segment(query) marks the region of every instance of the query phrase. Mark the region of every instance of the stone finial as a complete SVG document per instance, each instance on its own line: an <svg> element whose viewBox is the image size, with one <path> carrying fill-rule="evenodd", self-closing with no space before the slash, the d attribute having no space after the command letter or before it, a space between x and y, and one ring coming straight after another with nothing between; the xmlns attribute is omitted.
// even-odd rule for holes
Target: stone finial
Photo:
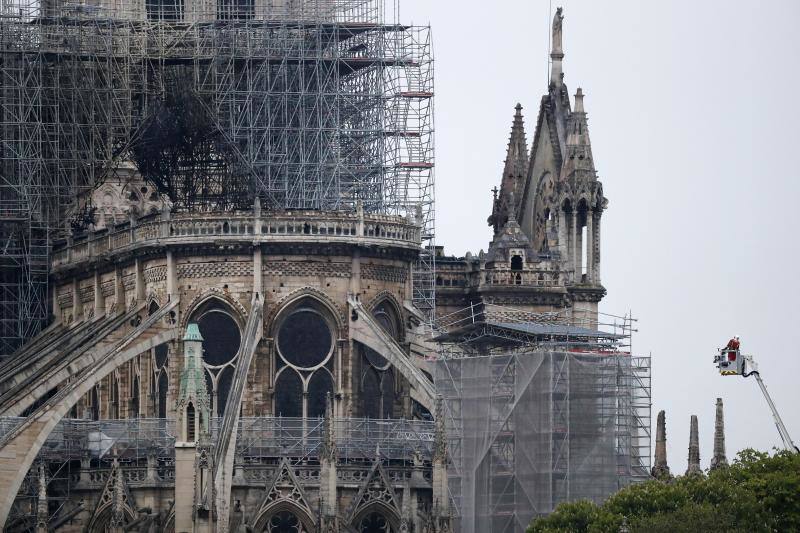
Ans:
<svg viewBox="0 0 800 533"><path fill-rule="evenodd" d="M584 94L582 88L578 87L575 96L574 95L575 101L575 106L574 113L585 113L584 104Z"/></svg>
<svg viewBox="0 0 800 533"><path fill-rule="evenodd" d="M666 436L665 411L661 410L658 414L657 419L655 455L654 465L651 471L651 475L658 479L662 479L672 477L667 463Z"/></svg>
<svg viewBox="0 0 800 533"><path fill-rule="evenodd" d="M728 462L726 457L725 444L724 423L723 406L723 402L721 398L717 398L716 403L716 411L713 454L710 465L710 469L712 470L723 467L728 466Z"/></svg>
<svg viewBox="0 0 800 533"><path fill-rule="evenodd" d="M702 469L700 465L699 437L698 434L698 419L696 415L692 415L690 421L690 438L688 452L688 465L686 475L698 475L702 474Z"/></svg>

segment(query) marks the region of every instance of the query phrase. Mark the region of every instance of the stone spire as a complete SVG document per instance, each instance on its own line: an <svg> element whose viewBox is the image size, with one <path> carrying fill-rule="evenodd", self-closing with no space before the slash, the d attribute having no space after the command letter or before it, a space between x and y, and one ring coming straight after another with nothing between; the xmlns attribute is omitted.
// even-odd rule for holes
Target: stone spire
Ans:
<svg viewBox="0 0 800 533"><path fill-rule="evenodd" d="M492 213L488 220L489 225L493 225L495 236L500 231L509 218L516 218L518 214L517 200L521 197L521 193L527 176L528 162L528 149L521 104L517 103L515 111L499 193L495 195Z"/></svg>
<svg viewBox="0 0 800 533"><path fill-rule="evenodd" d="M567 123L566 155L562 169L562 181L572 177L587 181L596 181L596 174L589 135L587 114L584 105L584 94L581 88L578 88L574 96L575 102L574 110L570 114Z"/></svg>
<svg viewBox="0 0 800 533"><path fill-rule="evenodd" d="M551 52L550 56L551 60L551 69L550 84L558 86L562 85L563 71L562 62L564 57L563 46L563 7L558 7L552 23L552 31Z"/></svg>
<svg viewBox="0 0 800 533"><path fill-rule="evenodd" d="M716 413L714 439L714 444L713 455L711 460L710 467L712 470L723 467L728 466L725 449L724 421L723 412L723 402L721 398L717 398L716 403Z"/></svg>
<svg viewBox="0 0 800 533"><path fill-rule="evenodd" d="M690 421L690 438L688 452L688 465L686 475L699 475L703 473L702 469L700 466L700 456L698 430L698 419L696 415L692 415Z"/></svg>
<svg viewBox="0 0 800 533"><path fill-rule="evenodd" d="M651 472L652 476L658 479L662 479L672 477L667 462L666 439L665 410L663 410L658 413L657 420L656 436L655 455L654 465Z"/></svg>

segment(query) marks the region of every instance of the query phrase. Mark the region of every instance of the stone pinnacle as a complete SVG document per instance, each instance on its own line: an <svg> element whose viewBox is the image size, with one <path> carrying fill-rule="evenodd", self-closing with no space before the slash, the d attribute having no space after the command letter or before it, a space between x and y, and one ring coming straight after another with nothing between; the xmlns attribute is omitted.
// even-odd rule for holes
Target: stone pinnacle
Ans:
<svg viewBox="0 0 800 533"><path fill-rule="evenodd" d="M658 479L662 479L671 477L670 470L667 463L666 436L665 411L663 410L658 413L657 420L656 436L655 455L654 465L651 472L652 476Z"/></svg>
<svg viewBox="0 0 800 533"><path fill-rule="evenodd" d="M690 439L688 451L688 467L685 475L695 475L702 474L702 469L700 466L700 456L698 430L698 419L696 415L692 415L690 421Z"/></svg>
<svg viewBox="0 0 800 533"><path fill-rule="evenodd" d="M716 413L714 439L714 444L713 455L711 460L710 467L712 470L718 468L728 466L725 449L724 419L723 412L723 402L721 398L717 398L716 403Z"/></svg>

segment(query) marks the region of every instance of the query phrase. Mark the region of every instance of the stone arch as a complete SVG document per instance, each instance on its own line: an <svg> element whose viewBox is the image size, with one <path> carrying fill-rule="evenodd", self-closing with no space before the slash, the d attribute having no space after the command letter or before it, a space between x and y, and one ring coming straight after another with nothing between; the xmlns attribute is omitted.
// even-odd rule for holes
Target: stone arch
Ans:
<svg viewBox="0 0 800 533"><path fill-rule="evenodd" d="M369 304L365 308L371 312L373 312L382 304L388 304L394 313L397 324L398 342L402 342L405 338L405 317L402 307L395 296L389 290L383 290L370 300Z"/></svg>
<svg viewBox="0 0 800 533"><path fill-rule="evenodd" d="M303 287L290 293L276 303L271 312L267 315L266 322L266 329L269 333L269 336L274 338L277 332L277 328L280 324L283 314L290 310L294 304L305 298L314 300L328 310L335 323L335 327L340 337L345 330L347 322L343 311L337 303L325 293L317 289L310 287Z"/></svg>
<svg viewBox="0 0 800 533"><path fill-rule="evenodd" d="M202 307L215 299L217 300L232 311L232 315L242 331L249 315L247 309L237 300L231 297L220 289L215 287L203 290L192 300L186 308L181 320L181 329L185 330L192 316Z"/></svg>
<svg viewBox="0 0 800 533"><path fill-rule="evenodd" d="M401 518L398 513L392 506L380 501L376 501L365 506L357 510L350 524L354 531L360 532L359 526L362 520L371 514L377 512L386 518L391 528L392 533L399 533L401 525Z"/></svg>
<svg viewBox="0 0 800 533"><path fill-rule="evenodd" d="M104 533L107 524L111 519L113 510L113 506L112 502L107 502L103 507L96 512L86 527L86 531L90 533ZM136 512L127 505L123 505L123 511L129 524L136 519Z"/></svg>
<svg viewBox="0 0 800 533"><path fill-rule="evenodd" d="M313 518L305 507L292 500L286 499L280 499L263 508L260 512L253 524L253 531L259 533L265 530L270 519L275 515L283 511L288 511L295 515L300 521L307 532L316 531L316 525Z"/></svg>
<svg viewBox="0 0 800 533"><path fill-rule="evenodd" d="M162 306L162 303L155 293L151 293L147 296L146 303L146 309L148 310L148 314L152 314L158 309Z"/></svg>
<svg viewBox="0 0 800 533"><path fill-rule="evenodd" d="M4 487L5 493L0 498L0 523L5 523L13 503L26 476L48 436L78 401L102 379L137 355L153 348L158 345L178 338L179 330L175 327L164 330L156 330L152 336L131 339L131 342L111 352L82 373L75 376L74 380L67 384L17 427L0 439L0 486ZM166 306L156 315L151 327L160 323L164 315L179 303L177 299L173 305Z"/></svg>

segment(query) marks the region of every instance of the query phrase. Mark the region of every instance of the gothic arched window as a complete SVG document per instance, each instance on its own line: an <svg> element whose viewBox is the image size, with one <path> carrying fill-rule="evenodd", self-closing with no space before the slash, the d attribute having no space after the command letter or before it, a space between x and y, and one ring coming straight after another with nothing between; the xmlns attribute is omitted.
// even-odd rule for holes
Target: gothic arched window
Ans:
<svg viewBox="0 0 800 533"><path fill-rule="evenodd" d="M335 345L335 324L330 315L319 303L311 299L306 299L295 304L285 312L277 327L276 344L275 415L287 417L321 417L325 415L326 396L334 393L334 381L333 376Z"/></svg>
<svg viewBox="0 0 800 533"><path fill-rule="evenodd" d="M372 512L363 517L360 521L358 527L359 533L390 533L393 531L389 521L383 514L376 512Z"/></svg>
<svg viewBox="0 0 800 533"><path fill-rule="evenodd" d="M90 399L89 401L90 405L91 419L95 421L100 420L100 407L98 390L97 386L93 386L91 390L90 395Z"/></svg>
<svg viewBox="0 0 800 533"><path fill-rule="evenodd" d="M206 384L211 400L211 412L221 417L224 413L225 408L232 384L234 370L238 361L239 350L241 342L241 329L230 308L224 303L217 299L211 299L193 313L190 322L197 323L203 339L203 365L205 370Z"/></svg>
<svg viewBox="0 0 800 533"><path fill-rule="evenodd" d="M110 392L109 419L119 419L120 414L119 403L119 376L115 370L109 377L110 385Z"/></svg>
<svg viewBox="0 0 800 533"><path fill-rule="evenodd" d="M272 516L268 522L265 531L268 533L303 533L304 530L298 517L290 511L280 511Z"/></svg>
<svg viewBox="0 0 800 533"><path fill-rule="evenodd" d="M191 401L186 408L186 438L187 442L191 442L195 440L195 409Z"/></svg>
<svg viewBox="0 0 800 533"><path fill-rule="evenodd" d="M168 374L168 348L166 344L162 344L153 349L151 363L152 370L150 399L152 407L151 411L153 416L160 418L166 418L167 414L167 394L169 385Z"/></svg>
<svg viewBox="0 0 800 533"><path fill-rule="evenodd" d="M365 417L372 418L394 418L395 380L394 370L387 359L371 348L361 345L361 388L362 412ZM387 300L373 308L372 314L375 320L387 334L397 341L400 335L400 324L395 310Z"/></svg>
<svg viewBox="0 0 800 533"><path fill-rule="evenodd" d="M139 378L137 374L133 380L131 395L131 411L128 418L138 418L140 415L140 387Z"/></svg>

